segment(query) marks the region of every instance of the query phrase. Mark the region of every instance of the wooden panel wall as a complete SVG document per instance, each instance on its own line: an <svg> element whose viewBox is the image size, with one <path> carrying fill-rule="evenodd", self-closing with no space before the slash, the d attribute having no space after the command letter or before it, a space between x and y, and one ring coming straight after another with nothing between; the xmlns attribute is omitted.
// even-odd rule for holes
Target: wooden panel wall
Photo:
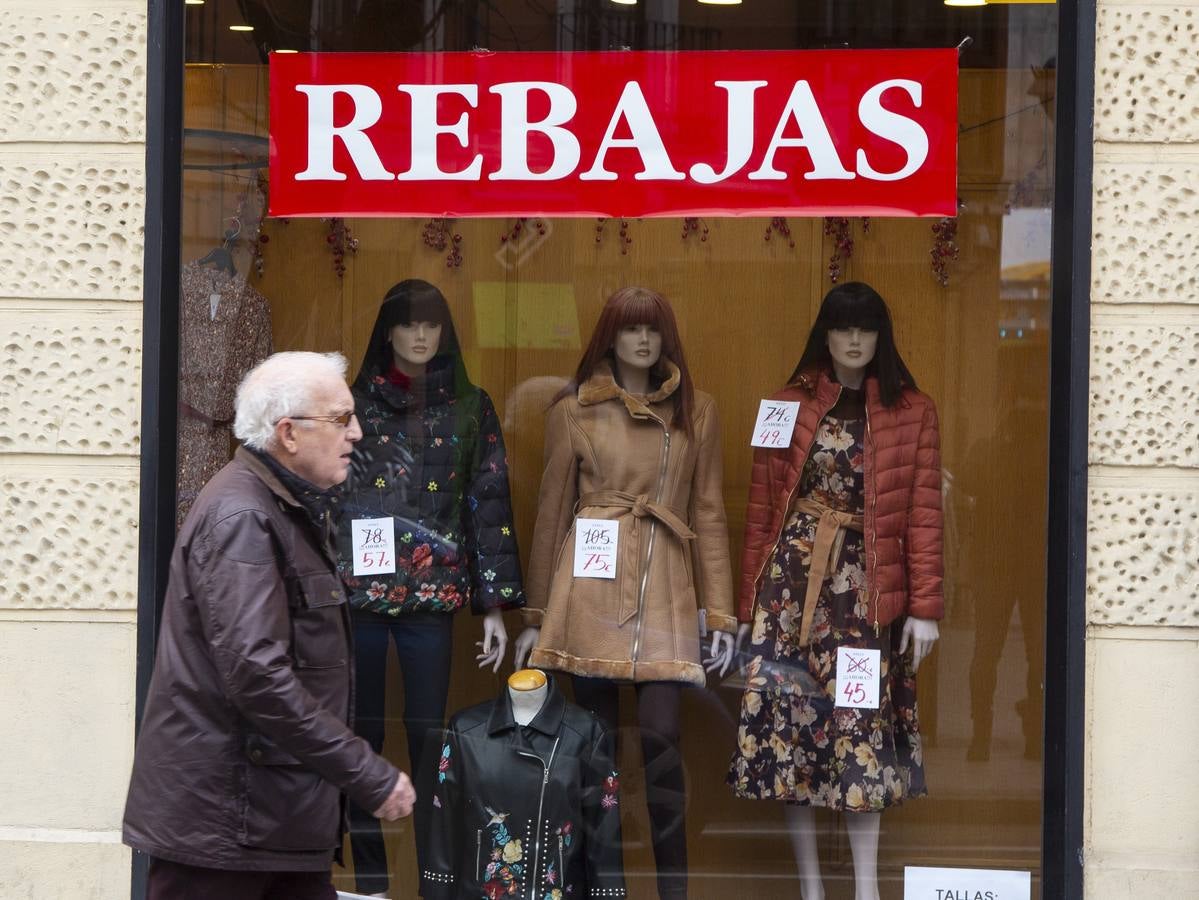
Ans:
<svg viewBox="0 0 1199 900"><path fill-rule="evenodd" d="M999 269L1010 189L1051 145L1039 110L1004 119L1019 72L962 72L960 260L952 263L949 287L939 286L929 268L933 220L873 219L869 234L854 220L855 249L842 278L870 281L890 301L903 357L940 410L946 483L948 612L938 650L921 671L921 701L930 797L883 815L883 897L900 897L903 864L1038 866L1041 786L1040 738L1046 453L1047 304L1012 298ZM625 284L646 284L666 294L675 307L696 385L715 396L723 422L725 493L735 560L739 556L750 456L748 438L759 398L780 386L792 370L828 282L827 261L833 249L820 220L789 220L795 245L762 239L767 220L707 219L708 241L683 237L680 219L629 222L630 243L622 255L617 222L606 222L598 243L595 220L549 220L544 238L500 242L512 221L457 220L464 263L453 269L422 241L423 220L350 220L360 248L347 256L345 277L335 275L326 221L267 221L264 274L254 282L271 301L277 349L342 350L356 371L380 301L389 285L410 276L438 283L450 301L473 379L491 393L504 417L520 541L528 552L540 473L544 408L574 368L606 295ZM733 800L722 780L734 742L740 690L736 677L686 696L684 740L689 781L688 818L695 897L737 896L751 883L755 897L795 897L794 871L780 806ZM188 126L265 134L265 78L257 67L192 67L187 72ZM185 260L211 247L248 184L237 175L190 172L185 179ZM634 898L655 895L636 739L624 740L626 856ZM459 616L450 711L497 693L503 680L473 669L479 620ZM829 815L824 845L829 897L852 897L848 850L839 824ZM416 875L408 822L391 833L397 882L409 894ZM404 764L399 690L395 690L387 752ZM1002 323L1031 316L1041 322L1019 340L1000 337ZM972 728L993 710L994 736L971 749ZM507 624L514 639L520 622L512 615Z"/></svg>

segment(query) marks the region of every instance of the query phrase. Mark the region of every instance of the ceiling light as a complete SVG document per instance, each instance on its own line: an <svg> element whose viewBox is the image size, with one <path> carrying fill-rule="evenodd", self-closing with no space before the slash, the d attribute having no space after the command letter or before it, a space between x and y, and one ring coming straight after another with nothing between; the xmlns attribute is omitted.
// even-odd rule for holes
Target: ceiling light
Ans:
<svg viewBox="0 0 1199 900"><path fill-rule="evenodd" d="M987 5L987 0L943 0L944 5L952 7L981 7Z"/></svg>
<svg viewBox="0 0 1199 900"><path fill-rule="evenodd" d="M612 2L621 5L636 5L637 0L612 0Z"/></svg>
<svg viewBox="0 0 1199 900"><path fill-rule="evenodd" d="M294 49L277 49L272 52L279 54L296 54L300 52Z"/></svg>
<svg viewBox="0 0 1199 900"><path fill-rule="evenodd" d="M194 6L204 5L205 0L185 0L185 5Z"/></svg>
<svg viewBox="0 0 1199 900"><path fill-rule="evenodd" d="M237 32L252 32L255 28L251 25L240 24L242 25L230 25L229 30Z"/></svg>
<svg viewBox="0 0 1199 900"><path fill-rule="evenodd" d="M740 5L743 0L699 0L700 3L708 5Z"/></svg>

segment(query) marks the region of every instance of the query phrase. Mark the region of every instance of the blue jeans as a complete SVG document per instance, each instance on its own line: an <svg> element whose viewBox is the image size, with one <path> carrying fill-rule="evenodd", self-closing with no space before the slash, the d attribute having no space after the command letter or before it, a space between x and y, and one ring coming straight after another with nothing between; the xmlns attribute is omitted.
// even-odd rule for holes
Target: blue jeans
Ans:
<svg viewBox="0 0 1199 900"><path fill-rule="evenodd" d="M419 612L390 617L368 612L353 613L355 649L355 732L368 741L377 754L382 750L385 735L386 667L388 642L394 640L401 669L404 698L403 721L418 799L413 815L418 865L423 865L431 804L432 771L439 754L451 665L453 616L445 613ZM357 892L370 894L389 890L388 860L380 820L350 802L350 834Z"/></svg>

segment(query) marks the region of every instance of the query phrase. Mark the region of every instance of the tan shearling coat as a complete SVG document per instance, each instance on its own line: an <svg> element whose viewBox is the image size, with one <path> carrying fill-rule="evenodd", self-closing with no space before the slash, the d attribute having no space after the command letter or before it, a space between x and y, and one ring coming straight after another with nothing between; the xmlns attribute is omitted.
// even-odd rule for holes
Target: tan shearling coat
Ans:
<svg viewBox="0 0 1199 900"><path fill-rule="evenodd" d="M526 588L525 623L541 627L539 643L531 655L529 665L585 676L640 682L660 680L704 684L697 607L704 608L708 629L736 632L722 481L719 423L712 397L696 391L692 436L671 424L680 371L668 362L669 374L660 387L646 397L631 395L618 385L609 367L602 367L572 396L557 402L547 414L544 470ZM610 519L620 523L615 579L574 578L575 517Z"/></svg>

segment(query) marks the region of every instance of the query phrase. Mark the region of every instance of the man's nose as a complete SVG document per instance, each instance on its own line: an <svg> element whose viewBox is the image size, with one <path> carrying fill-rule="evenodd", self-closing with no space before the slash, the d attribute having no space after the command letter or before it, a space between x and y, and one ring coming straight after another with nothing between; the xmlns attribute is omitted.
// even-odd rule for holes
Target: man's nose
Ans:
<svg viewBox="0 0 1199 900"><path fill-rule="evenodd" d="M356 442L363 437L363 433L356 414L351 420L347 430L347 438L351 443Z"/></svg>

